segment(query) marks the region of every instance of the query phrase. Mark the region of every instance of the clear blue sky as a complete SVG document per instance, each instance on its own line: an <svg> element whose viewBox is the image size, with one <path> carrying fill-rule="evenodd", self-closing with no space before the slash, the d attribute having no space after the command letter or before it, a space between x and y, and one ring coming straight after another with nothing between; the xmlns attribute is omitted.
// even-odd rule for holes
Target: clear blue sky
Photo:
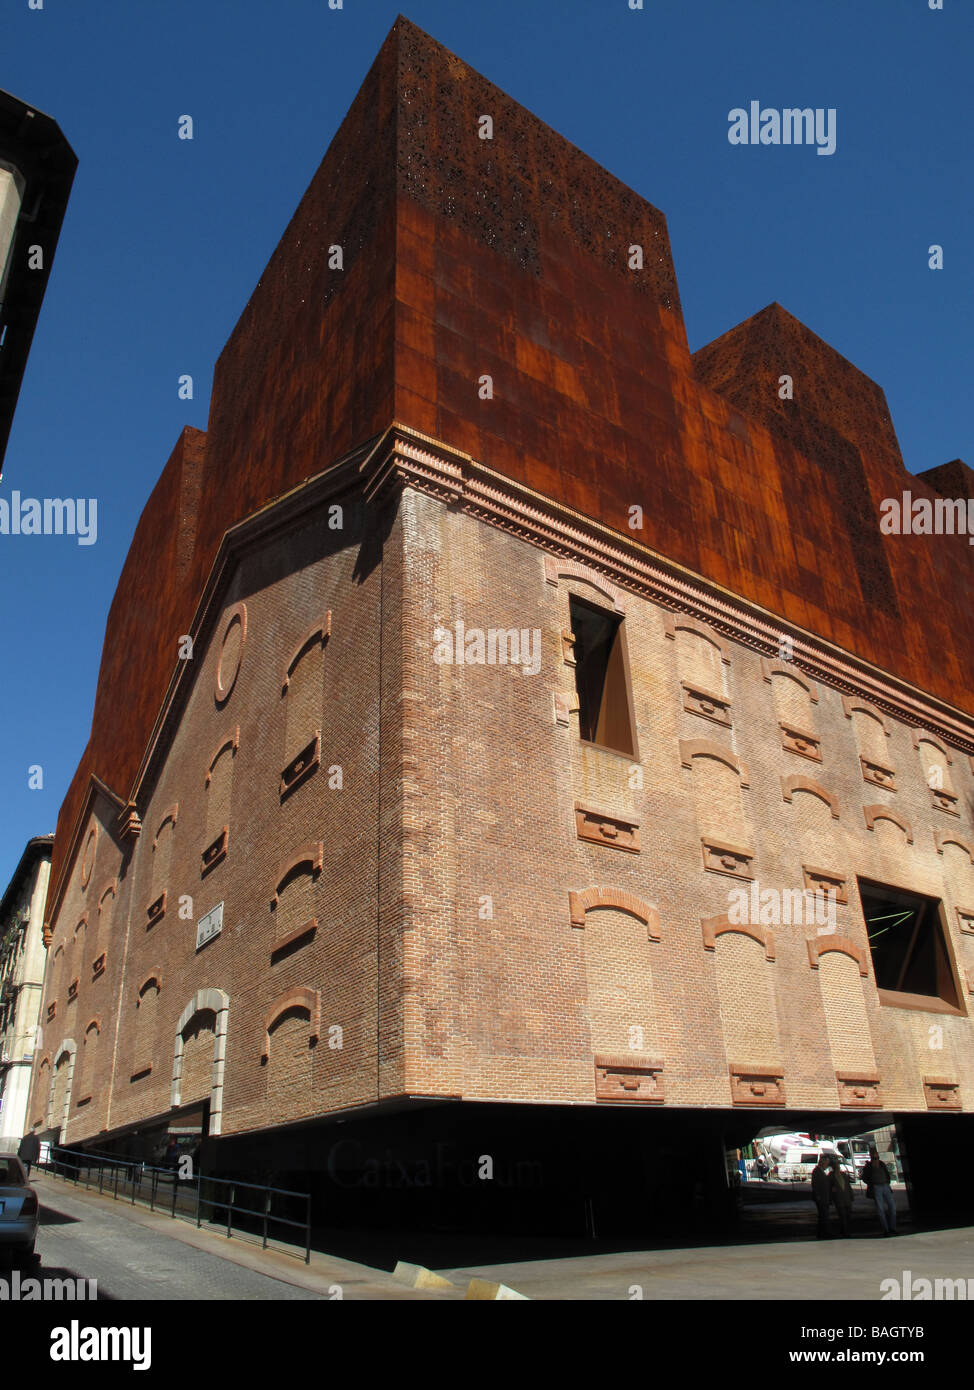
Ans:
<svg viewBox="0 0 974 1390"><path fill-rule="evenodd" d="M971 432L972 233L970 75L974 51L974 2L945 0L942 13L917 0L650 0L639 13L622 0L350 0L337 12L323 0L45 0L42 12L22 0L3 0L0 86L56 117L81 160L6 456L0 495L97 497L98 544L82 548L70 537L0 537L0 618L4 667L0 691L0 890L30 835L49 831L87 738L106 615L139 512L185 423L205 428L213 364L399 9L666 212L692 350L776 299L885 388L907 466L915 472L959 456L974 463ZM836 107L837 152L827 158L808 148L736 148L727 143L728 112L755 99L769 107ZM183 371L195 376L196 400L179 402L176 381ZM929 244L945 246L944 271L927 269ZM29 764L43 765L44 790L27 790ZM176 139L177 118L194 117L194 141Z"/></svg>

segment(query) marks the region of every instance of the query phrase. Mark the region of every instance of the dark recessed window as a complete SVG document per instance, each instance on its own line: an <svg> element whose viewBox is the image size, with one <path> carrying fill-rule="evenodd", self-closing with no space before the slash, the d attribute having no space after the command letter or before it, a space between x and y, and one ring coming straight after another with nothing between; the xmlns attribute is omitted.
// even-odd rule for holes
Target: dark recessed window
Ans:
<svg viewBox="0 0 974 1390"><path fill-rule="evenodd" d="M960 1007L954 972L948 950L940 903L936 899L859 879L859 889L878 989L885 992L937 999L955 1008Z"/></svg>
<svg viewBox="0 0 974 1390"><path fill-rule="evenodd" d="M622 623L619 617L573 597L570 601L571 628L575 638L576 685L579 702L580 735L582 739L632 756L636 752Z"/></svg>

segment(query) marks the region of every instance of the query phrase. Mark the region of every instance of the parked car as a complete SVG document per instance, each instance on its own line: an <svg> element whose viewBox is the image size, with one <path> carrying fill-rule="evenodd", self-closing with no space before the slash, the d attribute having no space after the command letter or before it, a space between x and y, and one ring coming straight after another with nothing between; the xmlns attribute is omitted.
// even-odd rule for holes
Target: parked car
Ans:
<svg viewBox="0 0 974 1390"><path fill-rule="evenodd" d="M29 1184L25 1169L20 1159L15 1154L0 1154L0 1249L9 1250L23 1261L33 1256L38 1222L38 1199L36 1191Z"/></svg>

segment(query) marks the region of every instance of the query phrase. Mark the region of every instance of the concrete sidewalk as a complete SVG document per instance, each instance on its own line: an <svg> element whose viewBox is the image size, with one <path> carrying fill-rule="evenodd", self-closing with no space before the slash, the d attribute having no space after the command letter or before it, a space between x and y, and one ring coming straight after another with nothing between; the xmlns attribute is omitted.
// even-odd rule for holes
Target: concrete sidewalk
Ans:
<svg viewBox="0 0 974 1390"><path fill-rule="evenodd" d="M870 1301L884 1298L883 1279L902 1281L904 1270L915 1279L974 1279L974 1227L887 1237L871 1234L825 1241L815 1239L596 1255L577 1258L521 1262L439 1271L460 1286L473 1277L503 1283L532 1299L575 1300L624 1300L639 1297L655 1300L807 1300Z"/></svg>
<svg viewBox="0 0 974 1390"><path fill-rule="evenodd" d="M310 1265L304 1263L303 1256L272 1249L262 1250L259 1240L236 1234L230 1238L182 1219L170 1217L112 1197L41 1174L34 1174L30 1180L38 1193L42 1210L58 1213L74 1221L84 1221L86 1213L103 1215L109 1213L121 1220L265 1276L331 1300L340 1288L342 1299L367 1300L418 1300L464 1298L466 1283L456 1290L410 1289L392 1278L392 1274L312 1250Z"/></svg>

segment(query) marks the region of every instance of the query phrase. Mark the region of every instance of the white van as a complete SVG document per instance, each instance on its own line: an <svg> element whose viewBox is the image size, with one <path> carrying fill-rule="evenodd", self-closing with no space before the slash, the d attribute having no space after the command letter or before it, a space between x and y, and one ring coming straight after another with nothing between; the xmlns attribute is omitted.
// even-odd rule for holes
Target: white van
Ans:
<svg viewBox="0 0 974 1390"><path fill-rule="evenodd" d="M853 1182L858 1176L850 1155L844 1154L838 1144L831 1140L824 1140L814 1143L805 1135L787 1134L772 1137L764 1142L770 1151L775 1165L771 1176L779 1181L810 1182L813 1170L822 1156L838 1155L842 1169Z"/></svg>

